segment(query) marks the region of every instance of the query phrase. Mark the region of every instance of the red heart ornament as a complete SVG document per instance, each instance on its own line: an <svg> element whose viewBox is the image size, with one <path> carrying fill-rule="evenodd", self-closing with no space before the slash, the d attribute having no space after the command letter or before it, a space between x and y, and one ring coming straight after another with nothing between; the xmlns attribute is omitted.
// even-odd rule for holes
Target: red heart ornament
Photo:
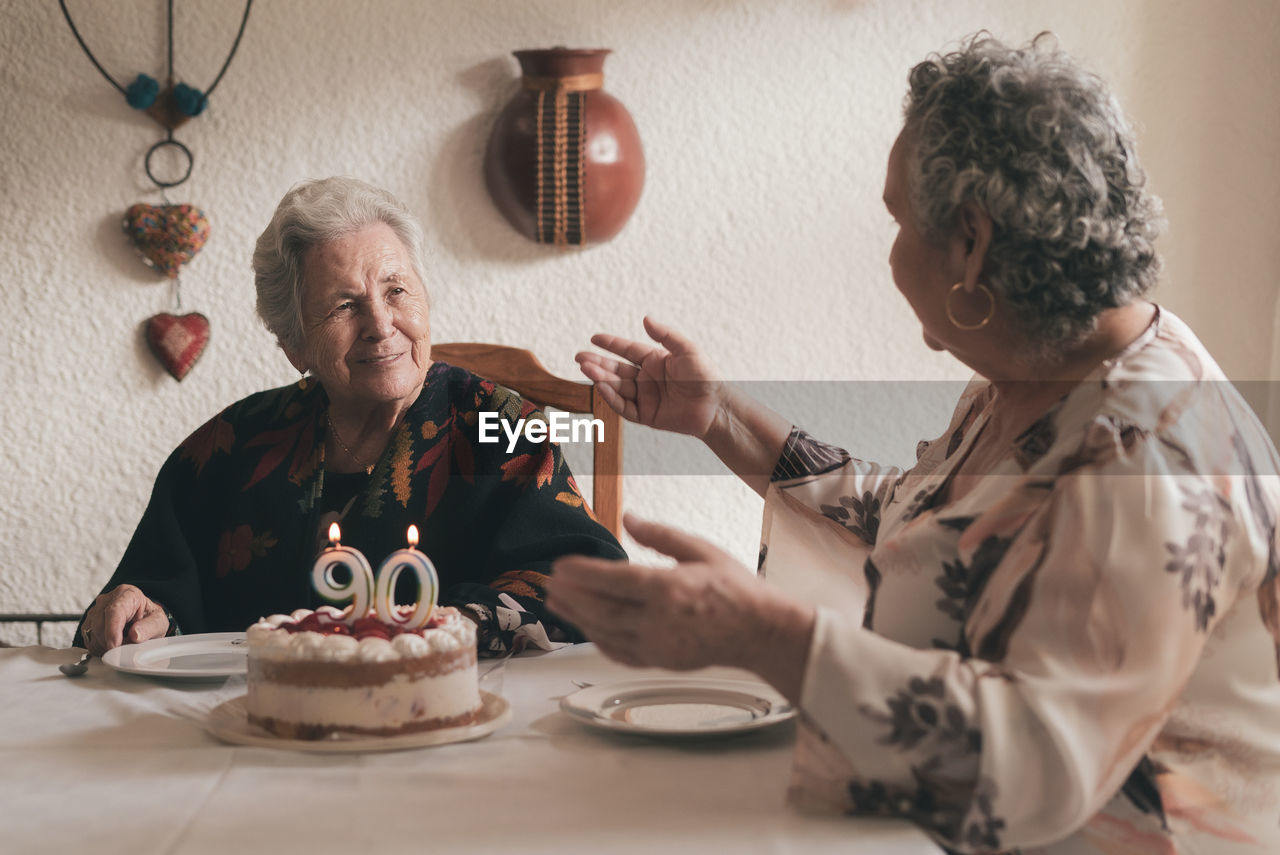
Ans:
<svg viewBox="0 0 1280 855"><path fill-rule="evenodd" d="M149 318L146 324L146 338L152 352L165 368L176 380L181 381L200 357L210 338L210 322L203 314L194 313L178 316L167 313L162 313Z"/></svg>
<svg viewBox="0 0 1280 855"><path fill-rule="evenodd" d="M122 224L125 233L141 253L145 263L164 273L170 278L176 278L182 265L188 263L203 246L210 235L210 225L206 215L201 209L189 204L154 206L137 202L126 211Z"/></svg>

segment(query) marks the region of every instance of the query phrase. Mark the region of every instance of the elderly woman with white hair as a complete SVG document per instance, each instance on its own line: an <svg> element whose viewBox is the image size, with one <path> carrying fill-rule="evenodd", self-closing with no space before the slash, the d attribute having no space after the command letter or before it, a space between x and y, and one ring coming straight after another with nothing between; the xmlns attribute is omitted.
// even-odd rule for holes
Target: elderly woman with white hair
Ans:
<svg viewBox="0 0 1280 855"><path fill-rule="evenodd" d="M302 378L298 383L251 396L225 409L184 441L169 457L157 478L149 505L117 570L83 617L78 640L96 655L121 644L179 632L242 631L262 616L321 605L311 581L311 566L327 542L330 522L340 522L342 543L359 549L375 560L403 546L410 523L421 529L420 547L440 574L440 604L457 607L477 623L480 653L498 653L524 644L545 647L579 638L573 627L546 613L542 593L552 559L571 552L623 558L617 539L592 517L555 442L533 442L522 432L517 445L478 442L477 413L494 412L504 419L539 417L531 403L460 368L431 360L430 318L421 229L414 217L389 193L351 178L305 181L288 192L258 242L253 258L260 316Z"/></svg>
<svg viewBox="0 0 1280 855"><path fill-rule="evenodd" d="M675 569L582 558L561 558L549 585L549 603L610 655L629 664L688 668L721 663L751 669L792 699L801 711L792 792L803 805L910 818L954 851L1115 855L1280 852L1280 558L1277 539L1280 459L1258 421L1186 324L1142 297L1157 278L1157 202L1146 192L1131 133L1107 88L1044 38L1017 50L982 35L911 70L903 128L889 155L883 200L899 229L889 257L893 279L922 325L927 346L948 352L976 372L942 437L919 444L915 466L905 470L864 461L816 440L722 381L690 340L646 318L653 345L598 335L592 341L620 359L584 352L579 362L626 418L699 437L766 500L759 580L705 540L654 523L626 520L635 540L676 558Z"/></svg>

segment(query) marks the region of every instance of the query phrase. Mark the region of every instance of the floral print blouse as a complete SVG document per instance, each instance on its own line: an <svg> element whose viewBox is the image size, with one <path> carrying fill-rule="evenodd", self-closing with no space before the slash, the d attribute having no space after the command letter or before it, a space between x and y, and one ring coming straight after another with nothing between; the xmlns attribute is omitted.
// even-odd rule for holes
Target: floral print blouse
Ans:
<svg viewBox="0 0 1280 855"><path fill-rule="evenodd" d="M942 438L919 444L917 465L907 471L863 462L794 429L777 467L766 501L761 574L819 606L805 677L791 795L800 807L902 817L922 825L947 851L1071 855L1276 853L1280 851L1280 562L1277 550L1280 458L1261 425L1189 328L1164 309L1142 337L1072 390L1020 436L977 487L948 502L949 480L990 415L995 390L979 378L967 387Z"/></svg>

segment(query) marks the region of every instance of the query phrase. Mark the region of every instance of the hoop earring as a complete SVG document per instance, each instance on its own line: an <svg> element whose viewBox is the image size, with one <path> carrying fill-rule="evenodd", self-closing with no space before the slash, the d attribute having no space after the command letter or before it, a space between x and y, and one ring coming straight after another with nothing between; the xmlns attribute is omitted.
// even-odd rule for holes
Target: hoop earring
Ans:
<svg viewBox="0 0 1280 855"><path fill-rule="evenodd" d="M987 296L989 305L985 316L978 323L966 324L961 322L955 316L952 304L952 299L958 291L963 288L963 282L957 282L950 290L945 302L945 308L948 319L957 329L964 331L974 331L982 329L988 325L993 318L996 306L993 292L985 284L977 283L976 287Z"/></svg>

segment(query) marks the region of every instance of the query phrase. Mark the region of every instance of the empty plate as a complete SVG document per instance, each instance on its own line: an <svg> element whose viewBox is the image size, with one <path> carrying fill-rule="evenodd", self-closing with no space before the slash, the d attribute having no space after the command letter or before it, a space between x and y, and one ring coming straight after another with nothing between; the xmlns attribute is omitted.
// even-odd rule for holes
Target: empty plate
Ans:
<svg viewBox="0 0 1280 855"><path fill-rule="evenodd" d="M768 685L759 682L689 678L655 678L588 687L562 698L560 705L562 711L583 723L603 729L654 736L693 737L726 735L765 728L793 718L795 710L788 701Z"/></svg>
<svg viewBox="0 0 1280 855"><path fill-rule="evenodd" d="M155 639L135 644L125 644L107 651L102 658L103 663L117 670L134 674L178 680L218 680L247 673L247 649L244 632L227 632L185 635Z"/></svg>

